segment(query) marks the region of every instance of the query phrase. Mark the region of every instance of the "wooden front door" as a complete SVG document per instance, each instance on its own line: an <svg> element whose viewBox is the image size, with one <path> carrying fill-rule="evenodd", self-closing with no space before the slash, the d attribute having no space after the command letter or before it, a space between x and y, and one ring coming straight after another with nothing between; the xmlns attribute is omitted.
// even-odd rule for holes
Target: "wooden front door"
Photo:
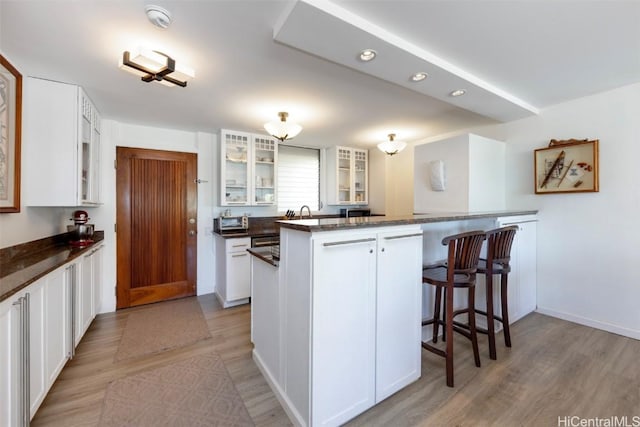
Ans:
<svg viewBox="0 0 640 427"><path fill-rule="evenodd" d="M197 241L197 186L195 182L197 174L197 154L188 153L117 147L117 211L116 215L117 227L117 309L189 296L196 295Z"/></svg>

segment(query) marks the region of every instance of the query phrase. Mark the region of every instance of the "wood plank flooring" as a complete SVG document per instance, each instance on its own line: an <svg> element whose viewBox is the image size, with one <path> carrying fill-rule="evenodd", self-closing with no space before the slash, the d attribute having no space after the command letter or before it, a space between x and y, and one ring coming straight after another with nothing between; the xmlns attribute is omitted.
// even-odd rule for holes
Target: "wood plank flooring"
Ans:
<svg viewBox="0 0 640 427"><path fill-rule="evenodd" d="M419 380L348 423L354 426L558 426L558 417L575 416L585 418L621 416L640 417L640 341L627 338L534 313L515 323L512 329L513 349L506 349L499 336L498 361L490 361L485 337L481 335L482 368L474 367L469 341L456 336L455 347L455 389L445 386L444 360L426 351L422 351L422 376ZM77 348L76 357L67 364L34 418L32 426L95 426L99 420L103 399L108 383L116 379L214 350L221 356L256 426L285 426L292 425L251 358L250 327L250 309L248 305L223 310L212 294L198 297L212 337L189 346L154 355L113 363L129 312L144 310L144 306L98 316Z"/></svg>

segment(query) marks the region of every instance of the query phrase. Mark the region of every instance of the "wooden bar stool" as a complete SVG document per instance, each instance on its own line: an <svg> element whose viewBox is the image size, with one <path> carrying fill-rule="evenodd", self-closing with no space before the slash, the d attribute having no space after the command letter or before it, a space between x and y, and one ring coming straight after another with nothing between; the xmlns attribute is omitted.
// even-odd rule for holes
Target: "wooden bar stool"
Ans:
<svg viewBox="0 0 640 427"><path fill-rule="evenodd" d="M474 354L475 364L480 368L480 361L475 324L474 309L476 274L480 253L485 236L485 231L473 231L449 236L444 238L442 244L448 247L448 255L446 264L423 268L423 282L435 286L436 290L434 318L422 321L422 325L434 324L434 330L433 343L437 342L438 327L443 324L446 347L444 351L433 346L426 342L422 342L423 348L446 359L446 382L449 387L453 387L454 383L453 364L453 331L460 333L471 340ZM468 289L468 308L454 312L453 305L453 291L457 288ZM469 328L465 329L454 325L453 318L455 313L459 314L466 311L469 315ZM440 304L443 288L445 301L443 319L440 318Z"/></svg>
<svg viewBox="0 0 640 427"><path fill-rule="evenodd" d="M487 258L479 260L477 272L480 274L485 274L486 280L486 311L476 309L475 312L487 316L487 329L477 328L478 333L479 332L488 334L490 359L496 360L495 328L495 319L502 323L505 343L506 347L511 347L511 343L508 312L508 297L507 293L508 275L510 271L510 254L515 235L518 228L517 226L509 226L486 231L487 247ZM501 311L501 316L495 316L493 302L493 275L500 275Z"/></svg>

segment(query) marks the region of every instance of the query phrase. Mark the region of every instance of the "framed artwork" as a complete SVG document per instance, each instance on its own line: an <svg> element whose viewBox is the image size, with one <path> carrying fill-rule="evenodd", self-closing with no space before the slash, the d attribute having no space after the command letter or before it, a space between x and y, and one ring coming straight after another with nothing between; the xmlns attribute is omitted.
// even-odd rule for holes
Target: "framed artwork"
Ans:
<svg viewBox="0 0 640 427"><path fill-rule="evenodd" d="M572 139L563 141L551 140L548 148L536 149L534 153L535 193L539 194L558 193L599 192L598 163L598 140L578 140Z"/></svg>
<svg viewBox="0 0 640 427"><path fill-rule="evenodd" d="M20 163L21 133L22 101L22 75L0 54L0 213L13 213L20 212Z"/></svg>

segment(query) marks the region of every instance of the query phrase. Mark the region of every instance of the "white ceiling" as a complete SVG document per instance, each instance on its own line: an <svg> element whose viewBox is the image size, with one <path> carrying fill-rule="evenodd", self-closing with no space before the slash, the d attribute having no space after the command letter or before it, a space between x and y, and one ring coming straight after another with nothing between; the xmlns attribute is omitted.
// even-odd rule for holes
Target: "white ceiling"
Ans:
<svg viewBox="0 0 640 427"><path fill-rule="evenodd" d="M290 1L168 1L162 0L140 1L16 1L0 0L0 50L23 74L81 84L105 117L125 122L196 131L215 132L220 128L261 132L263 123L277 118L277 111L288 111L291 119L305 127L294 143L323 146L339 144L374 146L393 131L401 139L413 141L463 128L524 116L561 102L640 81L640 1L515 0L509 1L383 1L316 1L295 5ZM144 82L116 67L122 52L140 45L164 52L196 69L196 77L185 89ZM166 7L175 20L167 30L156 29L145 17L144 6L151 3ZM369 64L349 63L359 53L347 54L361 42L379 44L357 48L373 48L384 54ZM421 66L432 76L420 84L408 84L406 66ZM292 39L274 41L274 30L291 25L298 28ZM296 21L291 7L306 8L316 13L310 21ZM469 94L455 99L447 96L453 85L464 84Z"/></svg>

